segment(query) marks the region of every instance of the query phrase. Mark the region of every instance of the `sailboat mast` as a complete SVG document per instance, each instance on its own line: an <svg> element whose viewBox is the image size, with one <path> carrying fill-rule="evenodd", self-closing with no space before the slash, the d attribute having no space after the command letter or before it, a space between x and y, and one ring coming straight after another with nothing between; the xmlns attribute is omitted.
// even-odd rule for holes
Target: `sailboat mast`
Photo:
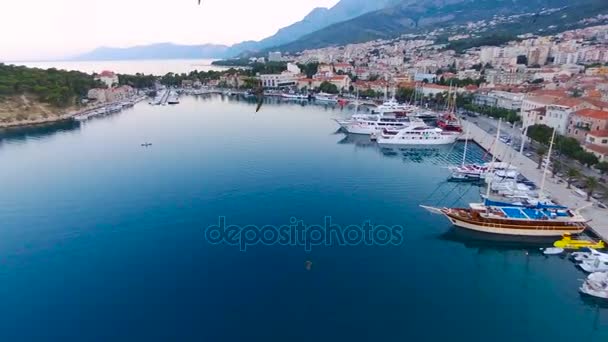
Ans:
<svg viewBox="0 0 608 342"><path fill-rule="evenodd" d="M486 198L489 198L491 190L491 186L493 178L494 165L496 161L496 156L497 152L496 149L498 140L499 142L502 119L503 118L499 118L497 129L496 139L495 139L492 150L492 160L489 171L489 176L491 177L487 183L487 191Z"/></svg>
<svg viewBox="0 0 608 342"><path fill-rule="evenodd" d="M522 104L520 108L520 117L522 120L522 133L520 151L520 155L523 155L523 152L525 144L527 133L528 127L523 127L524 119L524 110L523 103L527 97L527 93L523 96L522 100Z"/></svg>
<svg viewBox="0 0 608 342"><path fill-rule="evenodd" d="M544 189L550 161L550 159L552 152L554 144L556 133L556 129L554 128L550 145L546 159L546 164L543 173L541 184L540 192L539 193L541 198L543 195Z"/></svg>
<svg viewBox="0 0 608 342"><path fill-rule="evenodd" d="M466 163L467 151L469 135L470 128L471 127L467 126L467 130L465 138L465 143L463 157L462 166L464 167Z"/></svg>

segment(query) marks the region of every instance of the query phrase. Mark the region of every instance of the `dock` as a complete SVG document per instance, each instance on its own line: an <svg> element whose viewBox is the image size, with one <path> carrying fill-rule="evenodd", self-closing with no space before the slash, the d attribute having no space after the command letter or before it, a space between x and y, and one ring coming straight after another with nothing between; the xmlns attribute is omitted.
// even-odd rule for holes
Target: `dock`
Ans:
<svg viewBox="0 0 608 342"><path fill-rule="evenodd" d="M556 202L572 209L578 209L583 216L589 220L588 225L590 230L603 240L608 242L608 210L597 207L597 201L592 198L592 202L586 201L586 195L577 194L576 188L568 189L566 182L558 183L559 178L553 178L549 169L545 183L544 194ZM510 146L499 141L496 141L495 153L498 159L509 162L518 167L521 173L527 178L540 186L542 180L544 169L537 169L538 163L521 154ZM491 152L493 146L497 137L486 132L473 123L467 121L463 121L464 131L469 131L469 139L474 141L487 151Z"/></svg>

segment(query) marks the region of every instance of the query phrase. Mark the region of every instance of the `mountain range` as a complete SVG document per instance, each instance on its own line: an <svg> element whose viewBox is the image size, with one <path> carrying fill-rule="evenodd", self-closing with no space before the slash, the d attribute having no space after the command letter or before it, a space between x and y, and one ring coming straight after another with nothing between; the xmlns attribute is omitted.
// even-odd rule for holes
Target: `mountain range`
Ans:
<svg viewBox="0 0 608 342"><path fill-rule="evenodd" d="M415 0L342 0L330 9L322 8L315 8L302 20L279 30L272 36L259 41L247 41L231 46L207 44L203 45L179 45L167 43L148 45L122 49L102 47L75 58L80 60L137 59L202 58L230 58L246 54L262 54L272 50L295 52L307 49L361 42L382 38L392 38L407 33L414 33L436 28L452 26L478 20L490 20L497 15L509 15L525 13L537 13L550 8L561 8L561 12L547 16L540 20L536 17L530 22L521 22L499 25L492 29L497 31L504 30L517 34L531 31L533 27L563 26L574 23L583 18L608 12L608 0Z"/></svg>
<svg viewBox="0 0 608 342"><path fill-rule="evenodd" d="M73 60L122 60L145 59L177 59L181 58L188 59L217 58L225 57L229 47L225 45L206 44L200 45L181 45L169 43L157 43L159 44L146 45L123 48L101 47L87 53L71 58Z"/></svg>

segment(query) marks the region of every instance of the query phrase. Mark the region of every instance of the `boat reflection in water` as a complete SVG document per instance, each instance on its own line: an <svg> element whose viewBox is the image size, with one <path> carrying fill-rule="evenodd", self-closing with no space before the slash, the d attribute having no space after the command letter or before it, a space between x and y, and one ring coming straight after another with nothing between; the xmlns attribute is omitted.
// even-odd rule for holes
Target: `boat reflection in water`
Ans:
<svg viewBox="0 0 608 342"><path fill-rule="evenodd" d="M443 240L461 243L468 248L472 248L504 250L517 250L528 251L534 254L543 255L539 248L552 247L555 237L531 236L512 236L487 233L470 230L452 226L448 231L440 235L439 239Z"/></svg>
<svg viewBox="0 0 608 342"><path fill-rule="evenodd" d="M371 141L369 136L365 135L355 134L348 134L347 132L345 135L340 128L335 134L344 134L345 137L339 141L338 140L338 144L350 144L354 145L358 147L373 148L378 148L375 142Z"/></svg>

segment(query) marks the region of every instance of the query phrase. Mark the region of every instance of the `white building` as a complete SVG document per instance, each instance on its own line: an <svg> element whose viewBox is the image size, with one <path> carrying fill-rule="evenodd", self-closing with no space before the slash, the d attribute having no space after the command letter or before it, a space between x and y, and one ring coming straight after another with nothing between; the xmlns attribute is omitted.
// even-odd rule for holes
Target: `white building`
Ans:
<svg viewBox="0 0 608 342"><path fill-rule="evenodd" d="M503 91L493 91L489 94L496 98L496 107L505 109L510 110L521 110L522 102L524 98L524 94L520 93L514 93Z"/></svg>
<svg viewBox="0 0 608 342"><path fill-rule="evenodd" d="M524 128L538 124L546 124L545 119L546 107L552 104L556 100L554 97L546 96L531 96L524 98L522 104L522 119Z"/></svg>
<svg viewBox="0 0 608 342"><path fill-rule="evenodd" d="M547 108L545 117L544 124L548 126L556 129L556 132L562 135L565 135L567 128L569 119L572 112L572 109L566 106L558 105L548 105Z"/></svg>
<svg viewBox="0 0 608 342"><path fill-rule="evenodd" d="M119 80L118 75L111 71L110 71L104 70L106 71L102 71L99 75L95 76L95 80L97 80L103 83L109 88L110 88L119 83Z"/></svg>

